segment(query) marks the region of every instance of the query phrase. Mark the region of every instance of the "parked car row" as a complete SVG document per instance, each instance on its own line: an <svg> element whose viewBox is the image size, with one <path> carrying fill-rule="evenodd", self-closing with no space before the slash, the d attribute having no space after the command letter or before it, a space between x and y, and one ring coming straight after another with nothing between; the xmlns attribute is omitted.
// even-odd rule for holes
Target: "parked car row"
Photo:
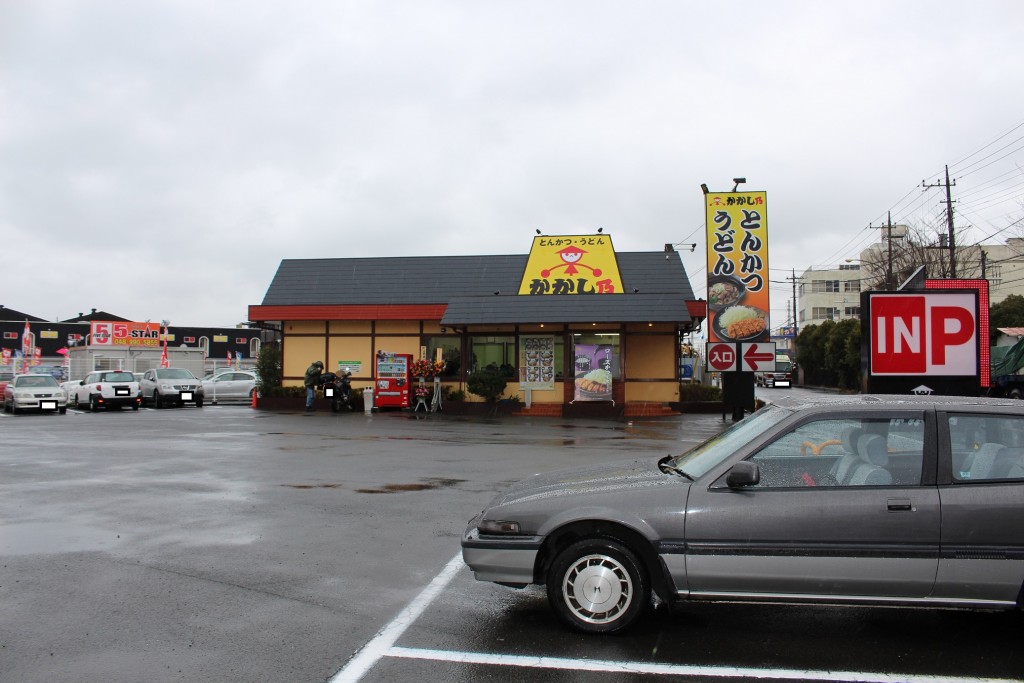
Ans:
<svg viewBox="0 0 1024 683"><path fill-rule="evenodd" d="M143 404L158 408L191 404L201 408L206 400L249 400L255 391L256 375L249 371L224 370L200 380L189 370L182 368L157 368L139 374L123 370L94 371L81 380L59 383L52 375L39 373L10 376L2 387L5 412L13 413L33 410L66 412L68 406L95 411L104 408L120 409L126 407L138 410Z"/></svg>

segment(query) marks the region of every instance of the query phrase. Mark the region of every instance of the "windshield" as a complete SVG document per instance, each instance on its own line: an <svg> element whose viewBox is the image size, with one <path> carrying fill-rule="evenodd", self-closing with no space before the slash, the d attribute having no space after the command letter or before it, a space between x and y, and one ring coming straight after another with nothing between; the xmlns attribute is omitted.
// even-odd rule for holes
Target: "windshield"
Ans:
<svg viewBox="0 0 1024 683"><path fill-rule="evenodd" d="M157 377L161 379L196 379L192 373L185 369L178 369L173 368L169 369L165 369L157 370L156 373Z"/></svg>
<svg viewBox="0 0 1024 683"><path fill-rule="evenodd" d="M703 475L750 441L791 415L792 411L771 404L761 409L737 423L725 431L712 437L689 451L673 459L672 464L690 478L695 479Z"/></svg>
<svg viewBox="0 0 1024 683"><path fill-rule="evenodd" d="M134 375L129 372L111 372L103 374L102 381L113 382L119 382L126 381L131 382L135 380Z"/></svg>
<svg viewBox="0 0 1024 683"><path fill-rule="evenodd" d="M57 386L57 382L52 376L46 375L31 375L18 378L15 383L18 388L35 387L50 387Z"/></svg>
<svg viewBox="0 0 1024 683"><path fill-rule="evenodd" d="M792 372L792 366L791 362L785 361L776 361L776 372Z"/></svg>

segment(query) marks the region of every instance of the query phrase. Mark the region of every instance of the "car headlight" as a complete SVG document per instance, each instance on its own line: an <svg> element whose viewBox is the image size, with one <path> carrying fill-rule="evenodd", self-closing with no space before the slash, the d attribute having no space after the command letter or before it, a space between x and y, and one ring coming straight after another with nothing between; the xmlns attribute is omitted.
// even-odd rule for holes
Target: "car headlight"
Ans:
<svg viewBox="0 0 1024 683"><path fill-rule="evenodd" d="M174 386L168 383L163 383L160 385L162 389L166 391L170 391L174 390Z"/></svg>
<svg viewBox="0 0 1024 683"><path fill-rule="evenodd" d="M521 529L520 524L514 521L500 520L485 520L480 521L478 528L481 534L500 535L504 535L519 534Z"/></svg>
<svg viewBox="0 0 1024 683"><path fill-rule="evenodd" d="M33 397L33 394L30 392L21 391L19 392L15 391L14 394L15 398L22 399L28 399Z"/></svg>

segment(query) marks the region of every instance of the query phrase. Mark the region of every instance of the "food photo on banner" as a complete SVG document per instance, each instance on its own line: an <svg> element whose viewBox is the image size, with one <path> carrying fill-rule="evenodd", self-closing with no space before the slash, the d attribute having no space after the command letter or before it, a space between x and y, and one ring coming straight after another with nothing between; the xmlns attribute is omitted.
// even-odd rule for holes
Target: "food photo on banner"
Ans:
<svg viewBox="0 0 1024 683"><path fill-rule="evenodd" d="M612 345L596 344L575 344L574 364L575 376L574 401L612 401L612 385L613 369L615 364L614 351Z"/></svg>

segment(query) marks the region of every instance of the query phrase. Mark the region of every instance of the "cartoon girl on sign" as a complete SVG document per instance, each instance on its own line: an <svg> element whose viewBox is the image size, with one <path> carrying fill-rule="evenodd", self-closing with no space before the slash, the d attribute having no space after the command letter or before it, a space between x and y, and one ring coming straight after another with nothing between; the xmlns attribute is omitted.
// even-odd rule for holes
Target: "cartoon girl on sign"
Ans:
<svg viewBox="0 0 1024 683"><path fill-rule="evenodd" d="M595 277L599 277L602 271L598 268L596 269L586 265L581 262L583 255L587 253L585 250L574 246L569 246L557 252L563 262L562 264L541 271L541 276L546 279L551 275L552 271L561 268L565 268L565 275L574 275L579 272L577 266L591 270Z"/></svg>

